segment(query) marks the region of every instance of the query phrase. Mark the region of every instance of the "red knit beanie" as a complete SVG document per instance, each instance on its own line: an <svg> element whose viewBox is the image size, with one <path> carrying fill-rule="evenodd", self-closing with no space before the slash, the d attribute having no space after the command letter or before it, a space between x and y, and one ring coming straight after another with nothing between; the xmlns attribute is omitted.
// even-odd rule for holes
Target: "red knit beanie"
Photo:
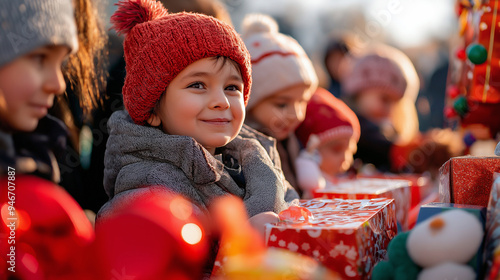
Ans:
<svg viewBox="0 0 500 280"><path fill-rule="evenodd" d="M402 98L406 90L407 82L401 68L393 61L391 59L374 54L369 54L358 59L355 63L350 74L346 76L342 86L344 92L348 95L355 95L366 89L375 88L381 89L399 98Z"/></svg>
<svg viewBox="0 0 500 280"><path fill-rule="evenodd" d="M323 88L318 88L312 97L307 106L305 119L297 129L296 134L299 140L306 148L314 148L330 140L332 140L340 136L354 136L356 140L359 140L360 132L360 124L355 114L345 103ZM313 134L320 142L314 143L311 141ZM310 147L310 145L315 145L315 147Z"/></svg>
<svg viewBox="0 0 500 280"><path fill-rule="evenodd" d="M229 25L219 20L207 15L191 13L181 13L169 14L159 1L152 0L122 0L117 4L118 8L111 18L113 24L118 33L122 33L126 35L124 43L124 53L126 64L126 73L125 83L122 91L125 107L136 124L145 124L155 106L171 81L184 69L192 63L203 58L220 56L227 57L236 62L239 66L244 84L244 100L246 105L249 97L251 85L251 69L250 56L243 42L235 30Z"/></svg>

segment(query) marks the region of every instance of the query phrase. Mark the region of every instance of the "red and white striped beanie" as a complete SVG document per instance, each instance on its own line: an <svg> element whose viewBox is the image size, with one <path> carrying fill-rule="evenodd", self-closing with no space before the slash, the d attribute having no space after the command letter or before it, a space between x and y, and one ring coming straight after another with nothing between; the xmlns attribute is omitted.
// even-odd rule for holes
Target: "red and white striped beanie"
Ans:
<svg viewBox="0 0 500 280"><path fill-rule="evenodd" d="M242 25L242 38L251 56L252 68L252 76L253 82L251 90L251 95L247 107L247 111L264 99L279 91L298 84L305 84L310 86L313 92L318 84L318 79L312 63L303 49L296 40L289 36L279 33L277 24L275 20L269 16L262 14L249 14L244 19Z"/></svg>

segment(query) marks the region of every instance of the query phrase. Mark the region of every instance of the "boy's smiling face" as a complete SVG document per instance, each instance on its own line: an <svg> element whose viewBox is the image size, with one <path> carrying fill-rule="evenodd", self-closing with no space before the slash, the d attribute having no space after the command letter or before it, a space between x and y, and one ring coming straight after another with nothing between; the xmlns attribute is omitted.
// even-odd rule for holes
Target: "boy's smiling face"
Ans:
<svg viewBox="0 0 500 280"><path fill-rule="evenodd" d="M54 95L63 93L66 87L61 68L63 62L69 52L69 48L62 46L53 46L49 47L42 47L18 58L0 68L0 112L1 126L4 130L11 131L22 131L27 132L32 131L38 126L38 121L46 115L48 110L53 105Z"/></svg>
<svg viewBox="0 0 500 280"><path fill-rule="evenodd" d="M181 135L190 136L207 149L210 153L214 154L215 148L224 146L236 137L242 126L245 116L245 108L243 95L244 83L237 65L229 59L212 57L201 59L191 64L178 74L169 85L165 93L161 98L157 107L147 122L153 126L160 126L164 132L173 135Z"/></svg>

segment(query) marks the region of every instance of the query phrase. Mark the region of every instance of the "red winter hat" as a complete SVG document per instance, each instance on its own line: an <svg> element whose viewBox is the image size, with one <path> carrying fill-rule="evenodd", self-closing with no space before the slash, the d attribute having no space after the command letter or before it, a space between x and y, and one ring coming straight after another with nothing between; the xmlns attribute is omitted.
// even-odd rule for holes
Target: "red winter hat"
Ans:
<svg viewBox="0 0 500 280"><path fill-rule="evenodd" d="M355 63L350 74L346 76L342 86L344 92L348 95L357 95L360 91L371 88L379 88L384 90L388 93L397 96L398 98L402 98L406 90L407 82L401 68L393 61L391 59L374 54L369 54L358 59Z"/></svg>
<svg viewBox="0 0 500 280"><path fill-rule="evenodd" d="M299 140L304 146L309 148L310 145L319 145L340 136L354 136L356 140L359 140L360 132L360 126L359 121L354 112L342 101L334 96L328 91L322 88L318 88L307 105L305 120L300 125L295 132ZM319 141L318 143L309 143L313 135L317 137Z"/></svg>
<svg viewBox="0 0 500 280"><path fill-rule="evenodd" d="M126 34L124 45L124 53L127 72L123 89L123 97L125 107L136 124L145 124L155 106L171 81L186 67L199 59L220 56L227 57L236 62L239 66L244 84L244 100L246 105L249 97L251 85L251 69L250 56L241 38L231 26L219 20L207 15L191 13L181 13L169 14L162 4L153 0L122 0L117 4L118 8L111 18L113 24L118 33Z"/></svg>

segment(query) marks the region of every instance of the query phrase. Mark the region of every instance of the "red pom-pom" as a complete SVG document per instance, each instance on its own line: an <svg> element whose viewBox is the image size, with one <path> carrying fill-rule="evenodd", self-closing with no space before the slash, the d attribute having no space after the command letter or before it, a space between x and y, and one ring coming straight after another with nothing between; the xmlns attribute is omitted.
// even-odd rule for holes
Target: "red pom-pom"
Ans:
<svg viewBox="0 0 500 280"><path fill-rule="evenodd" d="M154 0L121 0L115 4L119 7L112 16L110 20L118 34L127 34L135 25L156 19L168 15L167 9L164 8L161 2L158 2Z"/></svg>

